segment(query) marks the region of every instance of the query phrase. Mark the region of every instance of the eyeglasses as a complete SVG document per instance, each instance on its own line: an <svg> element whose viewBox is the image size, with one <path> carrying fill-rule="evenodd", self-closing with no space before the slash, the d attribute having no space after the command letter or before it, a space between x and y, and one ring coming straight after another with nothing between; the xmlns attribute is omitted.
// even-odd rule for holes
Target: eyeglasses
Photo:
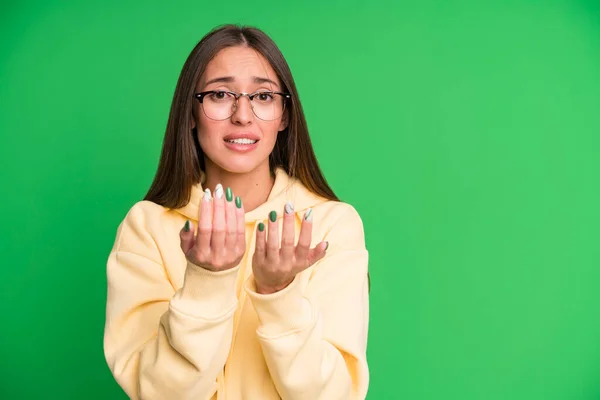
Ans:
<svg viewBox="0 0 600 400"><path fill-rule="evenodd" d="M259 119L267 121L275 120L281 117L284 112L287 100L291 98L289 94L280 92L270 91L259 91L251 94L217 90L195 93L194 96L200 103L205 114L209 119L216 120L225 120L231 117L234 113L238 106L238 101L240 97L245 96L250 100L251 108L253 112Z"/></svg>

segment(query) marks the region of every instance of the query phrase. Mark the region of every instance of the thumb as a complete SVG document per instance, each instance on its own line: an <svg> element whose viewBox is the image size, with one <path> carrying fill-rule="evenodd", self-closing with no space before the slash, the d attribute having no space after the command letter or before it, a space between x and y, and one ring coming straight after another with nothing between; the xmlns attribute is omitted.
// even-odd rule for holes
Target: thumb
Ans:
<svg viewBox="0 0 600 400"><path fill-rule="evenodd" d="M327 241L323 241L316 246L312 249L309 250L307 258L308 258L309 266L313 265L315 263L321 259L326 255L326 251L329 246L329 244Z"/></svg>
<svg viewBox="0 0 600 400"><path fill-rule="evenodd" d="M181 248L186 255L193 246L195 237L194 234L194 227L192 223L188 220L183 227L180 232L180 236Z"/></svg>

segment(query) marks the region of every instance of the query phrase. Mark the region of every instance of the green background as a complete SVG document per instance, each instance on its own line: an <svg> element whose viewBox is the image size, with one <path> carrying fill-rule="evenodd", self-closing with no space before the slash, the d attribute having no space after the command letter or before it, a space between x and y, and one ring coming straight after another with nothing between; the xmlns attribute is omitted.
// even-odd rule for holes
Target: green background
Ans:
<svg viewBox="0 0 600 400"><path fill-rule="evenodd" d="M600 184L600 4L596 1L470 1L316 1L294 4L278 1L166 1L105 1L98 5L85 1L4 1L0 10L0 143L2 255L0 273L0 397L8 399L125 399L106 366L102 350L105 298L105 264L117 227L129 208L145 194L155 171L173 90L184 60L197 41L213 26L228 22L254 24L266 30L281 47L295 75L319 159L336 193L359 209L365 224L372 279L369 357L372 376L369 399L600 399Z"/></svg>

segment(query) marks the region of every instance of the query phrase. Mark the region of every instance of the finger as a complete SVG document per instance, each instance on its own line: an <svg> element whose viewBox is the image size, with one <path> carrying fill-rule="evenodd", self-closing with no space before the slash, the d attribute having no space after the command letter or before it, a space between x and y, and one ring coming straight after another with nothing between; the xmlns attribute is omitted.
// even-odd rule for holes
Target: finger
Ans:
<svg viewBox="0 0 600 400"><path fill-rule="evenodd" d="M206 189L203 195L202 202L200 207L198 225L198 230L195 242L198 250L204 254L208 254L210 250L211 237L212 231L212 226L213 200L211 194L210 189Z"/></svg>
<svg viewBox="0 0 600 400"><path fill-rule="evenodd" d="M314 249L309 250L307 258L308 260L308 266L312 265L321 259L326 255L326 251L329 245L327 241L323 241L313 248Z"/></svg>
<svg viewBox="0 0 600 400"><path fill-rule="evenodd" d="M194 228L192 223L188 219L180 232L180 236L181 248L184 254L187 254L194 244Z"/></svg>
<svg viewBox="0 0 600 400"><path fill-rule="evenodd" d="M267 240L266 255L266 259L276 263L279 258L279 224L277 218L277 212L272 210L269 214L268 229Z"/></svg>
<svg viewBox="0 0 600 400"><path fill-rule="evenodd" d="M233 252L234 252L236 247L237 241L237 214L235 205L233 201L233 194L232 189L228 187L225 192L225 222L226 226L225 247Z"/></svg>
<svg viewBox="0 0 600 400"><path fill-rule="evenodd" d="M306 260L308 256L309 248L311 243L312 237L312 210L310 207L304 215L299 236L298 245L296 246L295 255L298 260Z"/></svg>
<svg viewBox="0 0 600 400"><path fill-rule="evenodd" d="M266 234L264 222L260 222L257 226L256 238L255 251L253 258L253 262L255 266L258 265L262 265L264 261L266 253Z"/></svg>
<svg viewBox="0 0 600 400"><path fill-rule="evenodd" d="M223 196L224 194L222 185L218 184L215 189L213 203L213 221L211 243L211 250L218 254L223 254L225 247L226 224L225 215L225 204Z"/></svg>
<svg viewBox="0 0 600 400"><path fill-rule="evenodd" d="M283 225L282 229L281 250L281 255L283 260L291 260L294 255L295 238L294 221L294 211L292 203L286 203L284 210Z"/></svg>
<svg viewBox="0 0 600 400"><path fill-rule="evenodd" d="M245 211L241 199L238 195L235 199L236 212L237 234L237 247L239 252L244 253L246 248L245 217Z"/></svg>

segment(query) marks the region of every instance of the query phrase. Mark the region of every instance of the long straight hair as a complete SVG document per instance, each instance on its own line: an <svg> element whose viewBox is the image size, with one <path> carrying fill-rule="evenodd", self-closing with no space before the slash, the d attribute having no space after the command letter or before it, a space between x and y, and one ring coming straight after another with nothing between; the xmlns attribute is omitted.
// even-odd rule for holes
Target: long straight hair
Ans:
<svg viewBox="0 0 600 400"><path fill-rule="evenodd" d="M224 25L214 29L201 39L191 52L184 64L176 86L168 120L157 172L145 199L172 209L183 207L190 201L192 187L200 182L204 167L204 153L198 142L196 130L192 129L191 116L194 99L193 95L198 81L203 74L209 62L223 49L234 46L247 46L257 51L265 57L276 73L284 89L292 98L287 100L288 126L279 133L273 150L269 157L269 163L272 174L277 167L283 168L289 176L297 179L308 189L315 194L330 200L339 201L325 179L317 161L309 135L307 124L291 71L279 48L267 34L257 28L234 25Z"/></svg>

